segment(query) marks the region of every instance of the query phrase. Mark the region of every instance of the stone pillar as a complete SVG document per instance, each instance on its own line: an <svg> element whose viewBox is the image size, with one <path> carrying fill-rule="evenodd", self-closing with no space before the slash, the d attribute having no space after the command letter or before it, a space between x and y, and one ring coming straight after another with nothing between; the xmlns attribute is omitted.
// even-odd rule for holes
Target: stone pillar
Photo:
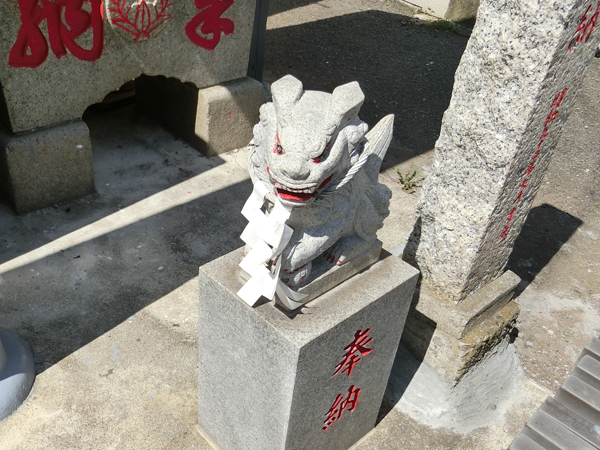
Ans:
<svg viewBox="0 0 600 450"><path fill-rule="evenodd" d="M404 254L415 262L422 271L424 281L442 298L458 302L501 275L542 180L563 127L576 100L581 82L598 46L600 33L596 28L600 6L599 0L525 0L518 2L507 0L483 0L478 13L477 22L456 74L452 100L444 116L441 133L436 146L432 172L423 187L417 206L417 222Z"/></svg>
<svg viewBox="0 0 600 450"><path fill-rule="evenodd" d="M518 307L511 299L520 279L511 272L503 272L514 244L539 188L564 125L575 102L581 82L597 48L600 34L596 28L600 6L599 0L522 0L482 0L473 32L456 74L452 100L443 120L441 133L436 145L432 172L424 184L416 209L416 224L404 251L404 258L420 268L422 275L422 285L409 317L403 343L441 374L456 382L491 350L510 335L518 314Z"/></svg>

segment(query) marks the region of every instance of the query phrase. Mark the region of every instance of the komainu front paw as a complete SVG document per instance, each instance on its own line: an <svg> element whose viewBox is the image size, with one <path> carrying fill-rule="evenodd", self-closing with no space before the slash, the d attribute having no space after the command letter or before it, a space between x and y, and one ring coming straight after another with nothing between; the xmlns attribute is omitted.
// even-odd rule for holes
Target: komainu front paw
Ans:
<svg viewBox="0 0 600 450"><path fill-rule="evenodd" d="M296 269L283 269L281 273L281 279L284 283L290 287L296 287L304 283L310 274L312 266L312 262L310 262Z"/></svg>
<svg viewBox="0 0 600 450"><path fill-rule="evenodd" d="M324 253L326 259L332 264L340 266L347 262L348 262L355 258L369 248L372 242L368 242L357 236L349 236L341 239L337 242Z"/></svg>
<svg viewBox="0 0 600 450"><path fill-rule="evenodd" d="M337 265L341 265L345 262L346 258L342 252L342 248L336 244L324 252L324 255L327 261L333 264Z"/></svg>

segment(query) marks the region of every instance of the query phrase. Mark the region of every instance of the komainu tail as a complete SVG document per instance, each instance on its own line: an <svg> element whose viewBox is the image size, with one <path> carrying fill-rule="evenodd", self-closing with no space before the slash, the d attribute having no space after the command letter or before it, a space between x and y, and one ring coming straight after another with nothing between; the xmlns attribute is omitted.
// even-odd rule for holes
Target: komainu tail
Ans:
<svg viewBox="0 0 600 450"><path fill-rule="evenodd" d="M390 114L383 118L379 122L371 131L366 134L365 138L368 146L364 149L369 153L369 160L366 164L364 169L371 180L376 181L381 167L381 164L389 146L393 135L393 127L394 115Z"/></svg>

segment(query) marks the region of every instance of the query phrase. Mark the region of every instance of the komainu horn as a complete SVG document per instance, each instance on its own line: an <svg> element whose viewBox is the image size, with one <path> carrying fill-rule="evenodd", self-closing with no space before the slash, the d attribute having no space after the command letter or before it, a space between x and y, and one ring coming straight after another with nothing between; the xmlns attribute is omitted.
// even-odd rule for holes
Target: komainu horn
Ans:
<svg viewBox="0 0 600 450"><path fill-rule="evenodd" d="M257 236L249 238L249 229L254 221L254 235L263 234L262 257L250 256L246 257L263 265L263 274L254 273L266 283L277 277L278 286L263 290L262 295L268 297L272 291L276 291L277 301L288 309L294 309L303 303L301 295L294 291L308 284L315 259L326 262L329 268L345 265L372 248L377 239L376 233L389 213L390 190L377 180L382 161L392 137L394 115L385 116L369 133L367 124L357 116L364 101L364 95L358 83L353 82L337 87L332 94L316 91L304 91L302 82L288 74L271 85L273 101L263 105L260 110L260 121L254 128L254 138L250 144L249 171L254 187L255 205L259 204L264 217L242 212L251 222L242 236L247 244L246 251L256 248ZM281 223L266 225L268 217L272 215L284 220L285 230ZM268 241L266 228L282 238ZM249 273L249 263L240 264Z"/></svg>

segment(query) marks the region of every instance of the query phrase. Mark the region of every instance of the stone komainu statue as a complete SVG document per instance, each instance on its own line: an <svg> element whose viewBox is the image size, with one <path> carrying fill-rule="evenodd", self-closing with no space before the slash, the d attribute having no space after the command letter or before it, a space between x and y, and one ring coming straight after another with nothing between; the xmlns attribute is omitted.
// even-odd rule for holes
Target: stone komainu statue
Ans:
<svg viewBox="0 0 600 450"><path fill-rule="evenodd" d="M286 224L295 230L282 255L281 280L291 287L300 286L309 277L313 260L323 253L331 264L341 265L350 261L371 247L376 242L376 233L389 213L390 190L377 181L381 163L392 137L393 115L385 116L369 134L367 124L359 119L358 114L365 97L357 81L337 87L332 94L315 91L304 91L302 83L289 74L274 83L271 88L273 100L260 108L260 122L255 126L249 164L249 170L253 183L260 181L270 189L266 199L274 202L275 196L285 205L294 207Z"/></svg>

